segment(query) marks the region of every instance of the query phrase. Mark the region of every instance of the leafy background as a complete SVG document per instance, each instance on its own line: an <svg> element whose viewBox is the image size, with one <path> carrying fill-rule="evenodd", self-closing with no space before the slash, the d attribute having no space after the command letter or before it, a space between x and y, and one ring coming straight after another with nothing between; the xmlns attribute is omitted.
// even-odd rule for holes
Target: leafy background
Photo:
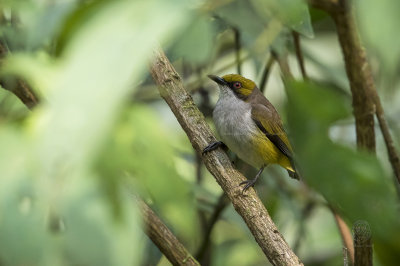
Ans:
<svg viewBox="0 0 400 266"><path fill-rule="evenodd" d="M218 96L216 86L206 78L207 73L220 75L239 72L260 84L272 51L279 55L287 54L292 72L298 81L283 86L278 65L273 63L267 84L262 89L281 114L297 153L307 186L289 179L284 170L270 165L255 188L284 237L306 265L337 265L343 263L342 242L327 202L339 209L350 229L357 220L367 221L373 233L375 265L395 264L400 250L398 199L382 136L377 129L377 157L356 152L354 122L351 112L351 97L334 25L330 18L320 11L311 9L301 0L151 1L3 0L1 4L1 41L11 51L2 63L1 78L6 80L18 77L27 81L40 96L41 104L31 112L9 91L0 89L0 264L5 265L168 265L168 262L144 234L134 195L141 195L152 207L193 254L197 254L205 236L205 231L209 218L221 200L222 191L201 163L175 118L161 98L148 73L148 66L154 46L161 45L182 77L185 85L211 124L211 112ZM399 53L397 29L400 25L397 13L398 1L357 1L355 5L357 18L390 126L398 149L400 132ZM223 211L211 234L211 240L200 260L205 265L266 265L266 259L245 225L229 204L223 203ZM303 82L295 57L292 30L300 34L307 71L313 84ZM255 171L239 161L231 154L238 168L250 178Z"/></svg>

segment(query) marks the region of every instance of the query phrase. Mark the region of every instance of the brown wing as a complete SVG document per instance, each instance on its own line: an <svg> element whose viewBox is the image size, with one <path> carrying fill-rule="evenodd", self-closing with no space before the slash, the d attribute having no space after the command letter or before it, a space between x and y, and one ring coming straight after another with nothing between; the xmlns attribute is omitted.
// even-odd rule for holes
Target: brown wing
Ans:
<svg viewBox="0 0 400 266"><path fill-rule="evenodd" d="M258 103L252 105L252 118L256 125L273 144L287 157L292 161L292 149L290 144L286 133L282 125L279 115L270 103L269 107Z"/></svg>
<svg viewBox="0 0 400 266"><path fill-rule="evenodd" d="M265 135L289 160L292 166L295 171L293 172L289 170L288 171L290 177L300 180L300 177L297 172L294 164L292 148L289 141L286 133L282 125L281 119L278 113L274 107L265 97L261 91L257 88L255 88L252 94L248 97L246 101L252 104L252 118L257 126Z"/></svg>

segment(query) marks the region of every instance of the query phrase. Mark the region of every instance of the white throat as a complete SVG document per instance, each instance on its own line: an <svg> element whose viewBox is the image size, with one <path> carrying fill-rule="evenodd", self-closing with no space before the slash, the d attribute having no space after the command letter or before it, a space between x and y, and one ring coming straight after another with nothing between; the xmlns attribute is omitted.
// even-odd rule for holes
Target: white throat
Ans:
<svg viewBox="0 0 400 266"><path fill-rule="evenodd" d="M260 167L263 163L262 158L253 152L254 147L251 147L254 137L258 135L258 130L254 122L251 117L251 105L248 103L238 98L235 94L229 87L220 85L220 96L214 110L213 115L214 122L218 133L224 143L243 160L256 167Z"/></svg>

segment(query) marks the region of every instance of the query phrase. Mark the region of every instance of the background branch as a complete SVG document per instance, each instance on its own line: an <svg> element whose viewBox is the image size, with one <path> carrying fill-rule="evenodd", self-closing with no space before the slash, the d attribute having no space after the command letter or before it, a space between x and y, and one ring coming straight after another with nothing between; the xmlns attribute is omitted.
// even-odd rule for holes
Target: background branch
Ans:
<svg viewBox="0 0 400 266"><path fill-rule="evenodd" d="M205 254L209 246L211 235L212 230L214 226L219 219L223 211L229 202L228 198L226 196L224 192L219 198L217 203L209 220L206 226L203 239L199 249L196 255L196 258L200 261L202 261Z"/></svg>
<svg viewBox="0 0 400 266"><path fill-rule="evenodd" d="M146 233L152 241L160 250L167 258L173 265L200 265L186 249L162 221L158 217L145 202L138 198L137 199L147 230L146 229Z"/></svg>
<svg viewBox="0 0 400 266"><path fill-rule="evenodd" d="M335 219L338 228L341 235L343 244L346 248L347 251L350 258L351 263L354 264L354 257L355 259L353 242L351 233L347 225L337 212L331 207L330 208L330 209Z"/></svg>
<svg viewBox="0 0 400 266"><path fill-rule="evenodd" d="M297 31L292 31L292 34L294 45L296 55L299 66L300 69L302 74L303 80L307 81L308 79L308 75L307 75L304 63L304 58L301 49L300 38L299 33L295 32Z"/></svg>
<svg viewBox="0 0 400 266"><path fill-rule="evenodd" d="M334 217L342 239L342 241L349 253L352 263L354 263L354 248L350 231L347 225L336 211L332 207L328 206ZM291 72L286 53L281 55L280 56L274 53L275 58L278 63L281 70L283 83L286 80L294 79L293 75ZM300 230L298 241L296 241L294 250L298 249L300 238L302 232ZM305 219L307 216L302 217ZM307 206L305 210L307 211ZM304 213L307 215L307 212Z"/></svg>
<svg viewBox="0 0 400 266"><path fill-rule="evenodd" d="M358 29L355 20L352 2L346 0L336 1L336 5L325 5L321 6L317 1L308 1L313 5L326 11L333 19L336 25L339 40L342 50L353 99L353 108L356 121L356 128L357 144L359 148L365 149L375 153L374 113L376 113L385 141L393 170L398 181L400 181L400 167L399 158L394 148L393 142L389 132L388 126L384 117L384 113L373 79L371 68L366 58L365 49L362 47ZM359 242L355 236L354 241L355 250L354 265L372 265L372 244L371 239L364 243ZM326 3L331 1L325 0L320 2Z"/></svg>
<svg viewBox="0 0 400 266"><path fill-rule="evenodd" d="M361 44L352 9L352 5L348 4L347 1L341 1L335 12L330 12L336 25L339 40L342 50L345 62L346 71L350 84L353 102L352 101L354 115L356 120L356 127L357 143L358 147L374 152L375 150L375 143L374 120L375 107L371 92L375 91L375 86L373 81L371 69L366 59L366 54L364 49Z"/></svg>
<svg viewBox="0 0 400 266"><path fill-rule="evenodd" d="M234 34L235 50L236 59L237 73L241 75L241 62L240 58L241 42L240 38L241 38L240 32L238 28L234 27L233 30Z"/></svg>
<svg viewBox="0 0 400 266"><path fill-rule="evenodd" d="M243 219L270 262L274 265L303 265L290 248L274 224L263 204L257 196L254 189L250 189L246 194L242 195L239 185L242 181L246 180L244 176L234 169L226 153L219 149L208 154L203 157L205 165L210 172L215 178L226 194L231 201L235 209ZM203 116L194 103L191 97L184 88L179 76L165 55L161 50L155 50L153 62L151 65L151 72L154 80L159 86L160 94L168 104L191 141L193 147L199 154L211 142L216 140L211 131Z"/></svg>
<svg viewBox="0 0 400 266"><path fill-rule="evenodd" d="M13 93L30 109L31 109L39 103L39 100L37 96L30 86L27 83L20 79L16 79L15 81L8 81L8 82L3 78L1 79L0 80L0 85L5 89ZM6 57L9 52L7 47L4 42L0 40L0 60L2 60Z"/></svg>
<svg viewBox="0 0 400 266"><path fill-rule="evenodd" d="M274 57L271 55L270 55L266 64L263 71L262 76L260 83L260 87L259 89L263 92L265 92L266 86L269 76L270 75L273 64L275 61Z"/></svg>
<svg viewBox="0 0 400 266"><path fill-rule="evenodd" d="M397 179L397 185L400 184L400 160L397 152L395 148L393 140L390 133L389 127L384 114L384 110L381 103L380 99L376 91L376 89L374 93L373 92L373 97L376 108L376 114L380 127L383 136L387 149L388 155L394 174Z"/></svg>

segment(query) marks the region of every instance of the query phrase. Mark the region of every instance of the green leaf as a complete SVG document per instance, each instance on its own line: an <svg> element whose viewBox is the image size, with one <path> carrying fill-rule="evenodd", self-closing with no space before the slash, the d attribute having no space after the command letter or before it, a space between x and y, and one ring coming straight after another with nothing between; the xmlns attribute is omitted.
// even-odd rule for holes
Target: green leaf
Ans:
<svg viewBox="0 0 400 266"><path fill-rule="evenodd" d="M358 0L355 3L355 8L358 18L360 30L362 35L369 46L380 58L383 63L383 67L392 74L393 74L399 64L400 52L400 38L398 33L398 29L400 25L400 19L397 12L400 10L400 2L396 0L377 1L369 0L362 1Z"/></svg>
<svg viewBox="0 0 400 266"><path fill-rule="evenodd" d="M144 106L137 105L125 112L122 118L108 139L107 143L100 152L96 167L103 180L104 188L109 190L112 196L112 180L130 175L136 186L139 184L143 191L143 198L149 198L153 203L153 207L160 211L161 215L171 224L172 228L189 240L195 236L196 220L195 204L193 194L189 183L181 178L176 169L174 157L179 155L172 149L171 144L176 141L176 137L170 133L168 134L161 124L160 118L155 115L150 109Z"/></svg>
<svg viewBox="0 0 400 266"><path fill-rule="evenodd" d="M293 82L288 84L288 92L289 100L287 106L290 129L292 133L294 147L302 176L307 183L323 195L329 203L336 207L351 223L361 220L367 221L371 228L374 242L382 257L393 258L400 249L400 244L397 240L400 236L400 225L398 217L397 200L391 178L385 174L376 156L359 152L331 141L328 134L329 128L338 120L346 117L349 113L349 103L347 98L332 90L325 89L309 83L297 83Z"/></svg>
<svg viewBox="0 0 400 266"><path fill-rule="evenodd" d="M181 36L177 38L175 43L171 47L170 52L173 58L178 58L182 56L187 60L193 63L202 63L207 62L210 58L212 50L215 37L215 32L214 28L212 24L212 20L204 16L193 14L195 17L187 27L182 31Z"/></svg>
<svg viewBox="0 0 400 266"><path fill-rule="evenodd" d="M238 28L242 34L241 39L244 45L249 46L253 45L258 36L262 33L265 28L270 17L260 17L257 13L253 8L250 2L244 1L231 1L227 4L222 6L215 11L218 17L222 18L224 22L226 22L228 26Z"/></svg>
<svg viewBox="0 0 400 266"><path fill-rule="evenodd" d="M46 208L38 198L37 191L34 190L34 183L32 178L34 170L30 163L31 154L29 142L13 127L4 128L4 126L0 128L0 144L2 148L0 151L0 165L2 176L0 179L0 255L2 263L8 265L43 265L46 256L46 252L49 248L49 235L46 230Z"/></svg>
<svg viewBox="0 0 400 266"><path fill-rule="evenodd" d="M308 5L302 0L251 0L254 10L257 10L261 17L268 18L272 17L276 17L281 20L282 23L293 30L297 31L305 36L310 38L314 37L314 34L308 7Z"/></svg>
<svg viewBox="0 0 400 266"><path fill-rule="evenodd" d="M96 183L96 179L90 179L86 177L73 179L68 182L63 192L63 197L59 207L59 213L66 230L59 235L60 249L70 265L138 265L144 245L140 244L143 233L139 221L140 216L133 197L127 191L119 186L118 191L119 201L122 215L116 217L112 207L107 201L103 194L104 192Z"/></svg>
<svg viewBox="0 0 400 266"><path fill-rule="evenodd" d="M30 24L25 24L26 26L27 41L26 42L30 50L40 48L44 44L48 45L52 42L52 37L59 32L60 28L63 24L65 19L71 12L76 6L76 1L57 1L52 4L38 5L36 13L32 20Z"/></svg>
<svg viewBox="0 0 400 266"><path fill-rule="evenodd" d="M1 240L0 260L15 265L138 265L143 254L139 238L142 233L136 207L131 196L122 188L117 177L109 183L113 186L115 202L111 201L108 192L103 185L101 177L97 177L93 168L96 156L132 89L132 84L137 84L147 70L149 58L156 44L174 36L179 25L186 20L185 4L177 5L169 2L153 0L149 1L108 1L91 16L85 18L78 29L71 34L60 58L52 58L46 53L12 55L4 65L5 72L17 75L43 87L43 102L32 112L30 121L14 134L8 133L0 141L2 145L0 164L2 170L0 204L0 236ZM9 125L0 125L0 130L9 130ZM32 207L24 207L25 202L32 202ZM118 213L115 207L118 202ZM175 216L178 210L173 210Z"/></svg>

